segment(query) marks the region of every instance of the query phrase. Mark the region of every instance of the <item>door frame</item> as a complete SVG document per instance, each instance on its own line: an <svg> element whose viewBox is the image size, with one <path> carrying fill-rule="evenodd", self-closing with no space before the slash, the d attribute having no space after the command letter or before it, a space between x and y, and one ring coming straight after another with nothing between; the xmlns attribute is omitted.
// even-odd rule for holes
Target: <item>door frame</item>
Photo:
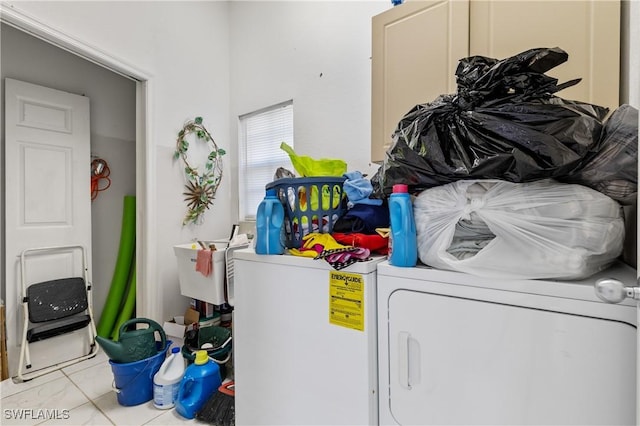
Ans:
<svg viewBox="0 0 640 426"><path fill-rule="evenodd" d="M83 42L36 19L0 2L0 22L11 26L102 67L136 82L136 239L137 243L136 258L137 275L136 300L136 316L161 319L162 314L159 309L160 304L158 299L160 292L153 291L152 287L146 284L157 282L155 268L157 243L154 230L156 223L153 213L156 202L155 160L155 148L152 142L152 127L153 119L151 112L153 89L153 82L150 74L135 67L96 47Z"/></svg>

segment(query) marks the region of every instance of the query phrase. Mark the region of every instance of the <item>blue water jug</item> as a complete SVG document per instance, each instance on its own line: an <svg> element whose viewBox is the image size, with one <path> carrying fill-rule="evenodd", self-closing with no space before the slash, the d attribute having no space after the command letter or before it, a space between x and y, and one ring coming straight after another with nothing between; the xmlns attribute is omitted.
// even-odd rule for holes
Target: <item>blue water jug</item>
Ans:
<svg viewBox="0 0 640 426"><path fill-rule="evenodd" d="M408 185L397 184L393 186L393 191L389 198L390 223L389 250L388 258L391 265L402 267L412 267L417 265L417 239L416 228L411 199L408 193Z"/></svg>
<svg viewBox="0 0 640 426"><path fill-rule="evenodd" d="M267 190L264 198L259 205L256 217L256 234L255 251L257 254L270 255L284 254L284 246L281 238L283 230L284 218L284 207L278 198L275 188Z"/></svg>
<svg viewBox="0 0 640 426"><path fill-rule="evenodd" d="M176 411L183 417L189 419L193 419L197 413L208 400L217 390L221 384L221 379L219 367L216 363L209 359L206 350L200 350L196 352L194 363L188 366L181 381L175 406Z"/></svg>

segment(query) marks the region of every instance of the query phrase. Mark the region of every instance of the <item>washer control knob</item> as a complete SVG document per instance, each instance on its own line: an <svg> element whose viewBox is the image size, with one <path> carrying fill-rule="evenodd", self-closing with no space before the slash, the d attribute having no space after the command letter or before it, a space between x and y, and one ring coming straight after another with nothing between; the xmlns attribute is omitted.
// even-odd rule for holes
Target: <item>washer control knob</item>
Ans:
<svg viewBox="0 0 640 426"><path fill-rule="evenodd" d="M640 300L640 287L625 287L621 281L610 278L599 279L595 284L595 291L597 296L602 300L609 303L619 303L628 297L633 299Z"/></svg>

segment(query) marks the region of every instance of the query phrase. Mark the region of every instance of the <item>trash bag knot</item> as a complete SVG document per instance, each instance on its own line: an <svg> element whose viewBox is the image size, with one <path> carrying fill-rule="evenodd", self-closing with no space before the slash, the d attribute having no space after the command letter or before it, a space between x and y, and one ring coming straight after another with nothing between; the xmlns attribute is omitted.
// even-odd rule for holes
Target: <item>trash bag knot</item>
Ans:
<svg viewBox="0 0 640 426"><path fill-rule="evenodd" d="M484 197L478 197L467 200L467 204L464 206L461 219L466 220L471 220L471 213L477 211L481 209L486 205L486 201Z"/></svg>
<svg viewBox="0 0 640 426"><path fill-rule="evenodd" d="M475 108L483 103L485 97L480 93L476 91L472 90L464 89L460 89L457 94L453 99L452 97L452 103L458 113L475 110Z"/></svg>

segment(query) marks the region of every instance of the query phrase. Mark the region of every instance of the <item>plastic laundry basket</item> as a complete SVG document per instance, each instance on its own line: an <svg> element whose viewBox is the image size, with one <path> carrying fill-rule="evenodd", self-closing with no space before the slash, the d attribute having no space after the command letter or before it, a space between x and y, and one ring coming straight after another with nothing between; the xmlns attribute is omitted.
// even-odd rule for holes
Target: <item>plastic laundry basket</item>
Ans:
<svg viewBox="0 0 640 426"><path fill-rule="evenodd" d="M325 176L325 177L291 178L280 179L266 185L266 189L276 189L278 197L284 206L285 210L285 247L290 248L298 248L302 246L304 236L312 232L323 233L332 233L335 222L346 212L346 205L343 188L346 177Z"/></svg>

